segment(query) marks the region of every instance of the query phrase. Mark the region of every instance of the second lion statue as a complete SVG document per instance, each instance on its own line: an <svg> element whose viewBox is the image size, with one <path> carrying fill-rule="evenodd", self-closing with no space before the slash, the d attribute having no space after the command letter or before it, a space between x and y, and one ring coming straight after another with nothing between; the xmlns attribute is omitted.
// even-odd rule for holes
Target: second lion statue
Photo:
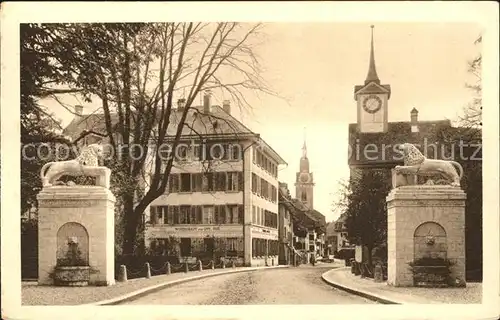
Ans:
<svg viewBox="0 0 500 320"><path fill-rule="evenodd" d="M460 181L463 176L463 168L459 163L455 161L435 159L428 159L421 153L415 145L408 143L400 144L400 148L403 152L404 160L404 166L396 166L395 169L396 173L409 174L431 178L443 178L452 186L460 186Z"/></svg>
<svg viewBox="0 0 500 320"><path fill-rule="evenodd" d="M98 159L102 157L103 153L103 147L99 144L93 144L83 147L81 153L76 159L64 161L47 162L41 169L40 175L43 187L51 186L60 178L65 175L72 176L99 176L103 175L102 168L98 166L99 164Z"/></svg>

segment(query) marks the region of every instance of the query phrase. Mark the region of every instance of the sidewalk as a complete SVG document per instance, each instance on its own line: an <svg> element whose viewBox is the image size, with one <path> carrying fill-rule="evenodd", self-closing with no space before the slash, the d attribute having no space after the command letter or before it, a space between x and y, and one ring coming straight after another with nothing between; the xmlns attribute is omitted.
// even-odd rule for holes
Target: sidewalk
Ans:
<svg viewBox="0 0 500 320"><path fill-rule="evenodd" d="M38 286L35 282L22 282L22 305L79 305L83 304L104 305L112 305L162 289L172 285L208 277L231 273L273 269L274 268L285 268L289 266L274 266L272 267L243 267L197 271L193 271L186 273L175 273L168 275L153 276L149 279L143 278L133 279L126 282L117 282L115 285L106 287L105 286L97 287L93 286L81 287Z"/></svg>
<svg viewBox="0 0 500 320"><path fill-rule="evenodd" d="M336 288L385 304L466 304L481 303L482 297L482 283L467 283L467 288L427 288L405 287L395 287L387 285L386 282L379 283L375 282L371 279L353 275L350 271L350 267L335 269L325 272L322 276L323 280Z"/></svg>

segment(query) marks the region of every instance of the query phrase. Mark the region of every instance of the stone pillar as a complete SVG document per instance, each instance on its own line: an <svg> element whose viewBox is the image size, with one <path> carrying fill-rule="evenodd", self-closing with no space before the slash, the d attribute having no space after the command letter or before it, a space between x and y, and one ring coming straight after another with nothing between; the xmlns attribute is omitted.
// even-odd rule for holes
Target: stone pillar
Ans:
<svg viewBox="0 0 500 320"><path fill-rule="evenodd" d="M392 189L386 199L388 211L387 221L388 225L387 234L388 256L388 277L387 284L395 286L413 286L413 275L408 263L414 260L415 254L420 249L414 245L414 237L416 229L421 225L429 222L438 224L445 230L446 236L445 244L446 252L446 257L454 263L452 269L452 278L461 279L465 284L465 203L466 195L460 188L444 185L410 185Z"/></svg>
<svg viewBox="0 0 500 320"><path fill-rule="evenodd" d="M77 237L83 257L87 261L92 270L90 274L89 285L111 285L115 283L114 249L114 208L115 198L109 189L99 186L50 186L43 189L37 196L39 207L38 228L39 284L54 284L51 277L57 262L57 258L63 256L65 251L65 246L69 237ZM109 175L102 179L109 179Z"/></svg>

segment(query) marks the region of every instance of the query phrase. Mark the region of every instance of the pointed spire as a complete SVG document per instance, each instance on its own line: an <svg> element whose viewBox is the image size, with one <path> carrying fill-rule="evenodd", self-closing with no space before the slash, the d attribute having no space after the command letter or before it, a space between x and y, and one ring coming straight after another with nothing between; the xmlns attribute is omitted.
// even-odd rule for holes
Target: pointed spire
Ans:
<svg viewBox="0 0 500 320"><path fill-rule="evenodd" d="M374 54L374 50L373 31L374 25L371 25L371 46L370 57L369 68L366 80L365 79L365 84L367 84L370 82L374 82L378 84L380 83L376 70Z"/></svg>
<svg viewBox="0 0 500 320"><path fill-rule="evenodd" d="M307 158L307 154L306 139L306 129L304 126L304 140L302 150L302 158Z"/></svg>

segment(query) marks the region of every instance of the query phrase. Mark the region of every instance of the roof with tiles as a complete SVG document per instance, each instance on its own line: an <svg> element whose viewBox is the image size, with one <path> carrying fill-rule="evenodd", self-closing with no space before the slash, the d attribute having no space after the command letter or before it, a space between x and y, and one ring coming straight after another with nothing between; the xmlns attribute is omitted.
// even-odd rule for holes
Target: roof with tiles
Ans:
<svg viewBox="0 0 500 320"><path fill-rule="evenodd" d="M285 206L286 209L290 211L292 218L295 222L301 221L304 227L311 228L315 226L316 220L308 213L309 209L300 201L297 199L291 198L290 193L288 189L286 184L280 182L279 187L279 204Z"/></svg>
<svg viewBox="0 0 500 320"><path fill-rule="evenodd" d="M190 108L187 114L182 131L182 135L181 139L198 138L205 138L209 137L222 140L229 139L231 140L249 138L249 137L258 139L260 147L277 160L281 164L286 164L285 160L280 157L278 153L261 138L260 135L253 132L229 113L219 106L212 106L209 113L204 113L202 105ZM76 115L67 127L63 130L63 134L75 140L84 130L105 133L106 131L105 117L103 113L88 114ZM183 110L177 109L172 109L170 116L170 124L167 129L167 139L175 137L178 125L181 121ZM117 113L111 113L110 116L112 125L115 127L119 120ZM132 116L132 124L136 121L136 116Z"/></svg>
<svg viewBox="0 0 500 320"><path fill-rule="evenodd" d="M311 228L319 228L321 231L326 232L326 221L325 216L316 210L312 210L307 207L303 202L290 196L290 192L286 183L279 182L279 189L280 203L284 205L287 209L291 211L294 218L303 221L306 227Z"/></svg>
<svg viewBox="0 0 500 320"><path fill-rule="evenodd" d="M201 111L201 107L192 108L187 114L182 134L183 136L215 134L217 135L232 134L255 134L235 118L226 112L220 106L211 106L210 114L206 114ZM105 132L106 127L105 122L105 117L103 113L93 113L76 116L64 130L63 133L73 138L76 137L85 130L91 130L99 132ZM183 111L178 109L173 109L170 115L170 121L171 125L167 128L167 135L176 135L177 126L180 122ZM112 125L116 125L118 121L118 113L110 113ZM134 123L136 117L132 116L132 123Z"/></svg>

